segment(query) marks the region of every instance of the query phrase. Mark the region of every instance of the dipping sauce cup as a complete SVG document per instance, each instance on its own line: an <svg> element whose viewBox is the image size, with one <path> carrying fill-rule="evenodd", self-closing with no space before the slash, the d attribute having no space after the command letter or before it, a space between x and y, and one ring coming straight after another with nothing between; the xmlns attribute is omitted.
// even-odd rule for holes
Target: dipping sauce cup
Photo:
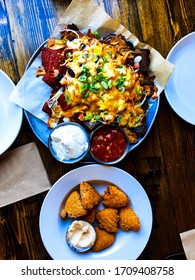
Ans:
<svg viewBox="0 0 195 280"><path fill-rule="evenodd" d="M62 123L56 126L51 132L49 136L49 140L48 144L51 154L59 161L65 163L73 163L77 162L81 160L85 157L88 152L89 148L89 139L88 134L84 128L80 125L76 123L72 122L65 122L67 123Z"/></svg>
<svg viewBox="0 0 195 280"><path fill-rule="evenodd" d="M128 151L129 143L129 142L128 138L126 134L121 128L116 125L103 125L94 130L95 131L91 134L90 141L90 153L91 155L97 162L108 165L115 164L119 162L124 158Z"/></svg>
<svg viewBox="0 0 195 280"><path fill-rule="evenodd" d="M96 234L95 230L93 226L87 222L82 220L75 220L69 227L66 233L66 241L70 248L80 253L88 250L94 245L96 238Z"/></svg>

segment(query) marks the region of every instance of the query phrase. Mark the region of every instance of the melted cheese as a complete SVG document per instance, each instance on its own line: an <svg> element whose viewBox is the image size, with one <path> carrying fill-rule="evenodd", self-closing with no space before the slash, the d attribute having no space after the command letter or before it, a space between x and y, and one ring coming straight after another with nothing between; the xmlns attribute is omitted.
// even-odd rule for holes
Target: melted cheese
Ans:
<svg viewBox="0 0 195 280"><path fill-rule="evenodd" d="M113 122L116 117L119 116L120 126L128 125L129 127L133 127L141 123L144 116L144 111L139 106L139 102L142 96L137 93L137 88L140 84L140 75L134 72L134 70L128 65L124 65L122 64L124 57L117 52L114 46L102 42L96 39L84 36L67 42L67 47L73 50L72 57L67 59L66 66L70 68L74 71L75 77L70 78L68 70L62 80L67 80L67 86L66 88L70 94L70 107L64 112L59 112L59 115L67 117L71 119L74 118L75 114L82 113L84 120L87 115L93 116L88 119L92 122L97 120L97 118L102 118L107 123ZM56 110L55 111L55 116L57 115Z"/></svg>

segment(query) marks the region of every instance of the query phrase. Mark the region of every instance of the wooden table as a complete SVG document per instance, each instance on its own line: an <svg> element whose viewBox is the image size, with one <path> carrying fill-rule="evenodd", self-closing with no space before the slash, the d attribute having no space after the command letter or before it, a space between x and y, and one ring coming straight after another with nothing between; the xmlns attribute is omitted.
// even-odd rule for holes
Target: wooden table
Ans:
<svg viewBox="0 0 195 280"><path fill-rule="evenodd" d="M157 117L149 134L139 147L131 152L117 167L126 171L136 178L146 191L151 202L153 213L153 225L150 239L139 259L165 259L167 255L175 253L182 253L183 249L180 238L179 233L195 228L195 143L194 126L184 121L173 111L162 92ZM44 0L40 1L34 0L30 1L26 0L0 0L0 67L16 84L20 79L31 56L43 41L47 39L55 27L58 21L71 1L65 0ZM156 49L165 57L176 42L185 35L195 30L195 0L186 1L144 0L135 1L119 0L107 1L95 0L109 15L116 19L140 39ZM40 209L46 192L0 209L0 259L50 259L41 241L38 222ZM57 162L50 154L47 149L37 138L33 133L27 121L24 116L22 127L17 138L9 150L10 150L35 140L50 180L52 184L65 173L80 166L79 164L67 165Z"/></svg>

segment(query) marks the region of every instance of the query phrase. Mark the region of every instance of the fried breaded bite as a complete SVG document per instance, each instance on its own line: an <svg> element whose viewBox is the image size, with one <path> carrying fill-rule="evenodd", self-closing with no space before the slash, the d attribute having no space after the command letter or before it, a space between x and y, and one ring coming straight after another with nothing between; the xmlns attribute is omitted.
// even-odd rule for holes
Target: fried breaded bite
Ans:
<svg viewBox="0 0 195 280"><path fill-rule="evenodd" d="M91 249L92 252L98 252L103 250L109 247L114 243L115 239L115 234L113 233L111 233L103 229L101 229L97 226L95 226L96 236L96 240L94 245Z"/></svg>
<svg viewBox="0 0 195 280"><path fill-rule="evenodd" d="M82 219L92 224L95 220L97 210L96 212L96 209L92 208L93 209L90 209L86 215L82 217Z"/></svg>
<svg viewBox="0 0 195 280"><path fill-rule="evenodd" d="M60 214L62 218L65 218L67 216L70 218L77 218L85 215L89 212L85 209L84 209L81 203L81 200L80 195L77 191L73 191L67 199L65 203L64 209L62 210Z"/></svg>
<svg viewBox="0 0 195 280"><path fill-rule="evenodd" d="M99 227L102 228L103 228L109 232L117 232L118 230L118 224L117 224L119 220L118 210L116 209L111 208L107 208L105 209L97 211L96 218L99 223Z"/></svg>
<svg viewBox="0 0 195 280"><path fill-rule="evenodd" d="M119 226L122 230L127 231L139 231L139 230L141 226L139 218L137 214L135 213L133 209L127 206L126 207L119 209Z"/></svg>
<svg viewBox="0 0 195 280"><path fill-rule="evenodd" d="M107 189L102 195L103 203L105 207L116 208L122 207L127 205L129 201L129 199L127 195L117 187L112 185L110 187L109 185Z"/></svg>
<svg viewBox="0 0 195 280"><path fill-rule="evenodd" d="M101 198L101 197L97 190L92 186L89 183L85 182L81 182L80 184L80 188L81 202L84 209L92 209L94 206L98 204Z"/></svg>

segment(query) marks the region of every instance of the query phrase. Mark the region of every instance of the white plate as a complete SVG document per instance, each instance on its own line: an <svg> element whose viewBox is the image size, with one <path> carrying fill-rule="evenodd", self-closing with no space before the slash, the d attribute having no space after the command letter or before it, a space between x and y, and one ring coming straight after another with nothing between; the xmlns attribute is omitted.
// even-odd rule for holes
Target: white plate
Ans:
<svg viewBox="0 0 195 280"><path fill-rule="evenodd" d="M20 130L22 122L23 116L23 112L22 108L17 105L9 100L9 97L15 86L11 79L1 70L0 71L0 105L1 103L0 110L0 123L1 127L0 134L0 155L4 153L12 144L16 138Z"/></svg>
<svg viewBox="0 0 195 280"><path fill-rule="evenodd" d="M195 95L194 91L195 75L195 31L183 37L180 41L178 41L168 54L167 59L169 61L175 65L175 68L165 88L165 94L168 101L171 106L176 113L183 119L191 124L195 125Z"/></svg>
<svg viewBox="0 0 195 280"><path fill-rule="evenodd" d="M53 259L80 260L96 260L137 259L147 244L151 232L152 224L152 212L150 203L147 195L141 185L130 175L124 171L118 168L109 166L105 166L97 164L84 166L71 171L63 176L55 183L46 196L41 209L39 222L41 237L45 247L48 252ZM72 220L70 219L65 220L61 219L59 214L62 209L64 198L82 181L91 181L91 183L101 194L105 191L109 183L116 185L122 189L129 197L131 202L131 206L140 218L141 228L139 232L125 232L121 230L117 231L115 243L108 248L100 252L94 252L78 253L70 249L65 240L65 233Z"/></svg>

